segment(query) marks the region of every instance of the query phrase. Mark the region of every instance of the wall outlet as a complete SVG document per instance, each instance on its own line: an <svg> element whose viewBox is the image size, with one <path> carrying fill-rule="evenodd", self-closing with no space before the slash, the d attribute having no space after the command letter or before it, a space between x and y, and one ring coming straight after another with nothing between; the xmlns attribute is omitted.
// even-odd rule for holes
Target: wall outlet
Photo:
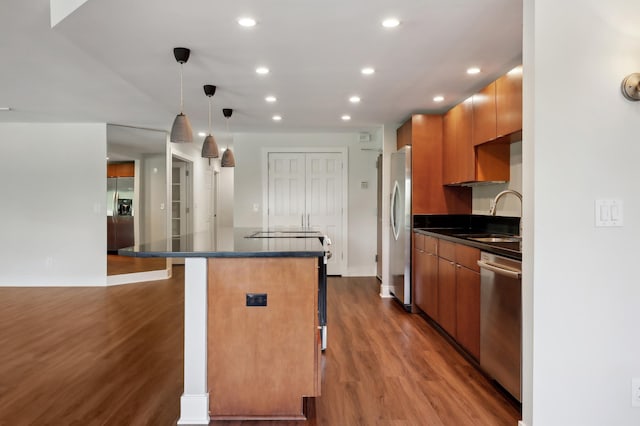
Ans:
<svg viewBox="0 0 640 426"><path fill-rule="evenodd" d="M632 406L635 407L640 407L640 378L632 378L632 384L631 388L632 394Z"/></svg>

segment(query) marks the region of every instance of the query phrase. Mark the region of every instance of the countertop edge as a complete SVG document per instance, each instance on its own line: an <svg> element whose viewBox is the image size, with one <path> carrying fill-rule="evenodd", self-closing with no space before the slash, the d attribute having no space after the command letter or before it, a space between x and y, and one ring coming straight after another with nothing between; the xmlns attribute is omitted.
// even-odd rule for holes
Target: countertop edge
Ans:
<svg viewBox="0 0 640 426"><path fill-rule="evenodd" d="M436 229L413 228L412 231L418 233L429 236L480 249L482 251L488 252L521 261L522 259L522 253L500 247L493 244L478 242L440 232Z"/></svg>
<svg viewBox="0 0 640 426"><path fill-rule="evenodd" d="M322 251L297 251L285 252L281 251L273 252L216 252L218 251L210 252L205 251L199 252L136 252L124 249L118 251L119 255L142 258L230 258L257 258L276 257L280 258L293 257L322 257L326 254Z"/></svg>

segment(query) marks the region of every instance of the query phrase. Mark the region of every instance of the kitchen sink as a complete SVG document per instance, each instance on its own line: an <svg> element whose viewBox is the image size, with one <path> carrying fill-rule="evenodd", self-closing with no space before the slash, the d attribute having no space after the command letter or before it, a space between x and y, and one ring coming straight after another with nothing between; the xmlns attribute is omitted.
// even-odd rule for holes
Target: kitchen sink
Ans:
<svg viewBox="0 0 640 426"><path fill-rule="evenodd" d="M468 239L479 242L495 243L516 242L520 242L522 238L514 236L483 236L481 237L467 237Z"/></svg>
<svg viewBox="0 0 640 426"><path fill-rule="evenodd" d="M455 234L456 237L468 239L473 241L489 243L502 243L519 242L521 241L521 237L513 235L492 233L480 233L466 234Z"/></svg>

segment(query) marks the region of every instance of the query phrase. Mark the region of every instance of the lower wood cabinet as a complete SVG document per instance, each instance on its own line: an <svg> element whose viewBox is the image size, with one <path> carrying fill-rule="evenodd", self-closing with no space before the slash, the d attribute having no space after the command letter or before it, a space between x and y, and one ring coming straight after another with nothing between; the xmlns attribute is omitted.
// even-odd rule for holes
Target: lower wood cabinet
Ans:
<svg viewBox="0 0 640 426"><path fill-rule="evenodd" d="M438 268L437 245L437 239L435 238L416 233L414 241L414 290L415 302L418 307L430 317L437 321L438 319Z"/></svg>
<svg viewBox="0 0 640 426"><path fill-rule="evenodd" d="M480 250L472 247L420 234L414 232L413 262L414 294L416 306L435 321L471 355L478 360L480 355L480 274L477 262L480 258Z"/></svg>
<svg viewBox="0 0 640 426"><path fill-rule="evenodd" d="M480 350L480 273L457 264L456 269L456 340L472 355L479 360Z"/></svg>
<svg viewBox="0 0 640 426"><path fill-rule="evenodd" d="M442 328L455 338L456 334L456 289L455 262L444 258L439 258L438 265L438 309L439 315L438 322Z"/></svg>

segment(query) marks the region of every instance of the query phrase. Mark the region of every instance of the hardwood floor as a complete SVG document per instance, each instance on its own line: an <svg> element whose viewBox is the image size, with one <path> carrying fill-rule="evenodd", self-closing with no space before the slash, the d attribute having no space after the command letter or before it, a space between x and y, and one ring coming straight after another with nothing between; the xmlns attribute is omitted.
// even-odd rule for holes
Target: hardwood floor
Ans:
<svg viewBox="0 0 640 426"><path fill-rule="evenodd" d="M144 272L157 270L166 269L167 262L167 258L143 258L123 256L115 254L107 254L107 275L116 275L140 272Z"/></svg>
<svg viewBox="0 0 640 426"><path fill-rule="evenodd" d="M174 425L179 415L179 398L182 392L183 266L173 266L173 278L149 283L101 288L0 288L0 425ZM211 422L216 425L262 424L271 426L292 425L517 425L520 413L441 336L418 315L407 314L392 300L379 298L376 278L330 278L328 289L328 347L323 357L322 397L307 400L309 420L305 422Z"/></svg>

